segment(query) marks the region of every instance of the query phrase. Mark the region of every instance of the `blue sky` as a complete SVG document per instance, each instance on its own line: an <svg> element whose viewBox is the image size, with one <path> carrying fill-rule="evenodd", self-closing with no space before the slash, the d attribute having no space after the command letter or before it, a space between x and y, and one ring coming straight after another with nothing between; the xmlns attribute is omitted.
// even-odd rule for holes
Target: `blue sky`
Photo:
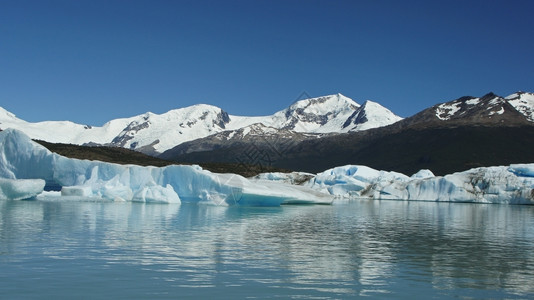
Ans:
<svg viewBox="0 0 534 300"><path fill-rule="evenodd" d="M214 104L235 115L267 115L287 107L304 92L314 97L340 92L360 103L368 99L381 103L397 114L406 117L434 104L467 95L481 96L490 91L505 96L519 90L534 92L534 1L467 1L291 1L201 1L68 0L60 1L0 0L0 106L29 121L68 120L83 124L100 125L113 118L127 117L150 111L158 113L199 103Z"/></svg>

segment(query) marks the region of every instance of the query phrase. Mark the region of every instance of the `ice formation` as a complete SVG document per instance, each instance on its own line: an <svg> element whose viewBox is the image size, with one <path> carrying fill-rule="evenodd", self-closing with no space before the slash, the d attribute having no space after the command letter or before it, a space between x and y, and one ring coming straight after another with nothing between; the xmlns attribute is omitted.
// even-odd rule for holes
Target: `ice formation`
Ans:
<svg viewBox="0 0 534 300"><path fill-rule="evenodd" d="M275 172L268 173L262 173L255 176L251 179L261 181L259 180L281 182L294 185L300 185L307 181L315 176L314 174L302 172L293 172L289 173Z"/></svg>
<svg viewBox="0 0 534 300"><path fill-rule="evenodd" d="M334 168L321 173L306 183L306 186L337 196L346 197L369 197L375 199L436 201L457 202L495 203L518 204L534 204L534 164L515 164L508 166L477 168L444 176L434 176L429 170L423 170L410 177L399 173L374 170L368 167L352 165Z"/></svg>
<svg viewBox="0 0 534 300"><path fill-rule="evenodd" d="M23 179L21 180L0 178L0 199L18 200L29 199L35 197L43 191L45 185L45 181L40 179Z"/></svg>
<svg viewBox="0 0 534 300"><path fill-rule="evenodd" d="M17 183L21 179L37 179L46 181L46 186L60 186L62 196L93 197L124 201L157 202L198 202L222 205L245 205L274 206L286 203L331 203L332 197L306 188L292 186L288 184L278 183L274 187L272 182L264 185L233 174L216 174L202 169L198 166L174 165L160 168L156 167L144 167L133 165L121 165L96 161L70 159L51 152L40 145L30 140L28 136L18 130L8 129L0 133L0 177ZM32 194L36 192L32 185Z"/></svg>
<svg viewBox="0 0 534 300"><path fill-rule="evenodd" d="M96 197L118 201L160 202L171 203L189 202L208 203L220 205L246 205L273 206L290 203L331 203L332 196L349 197L367 197L375 199L465 202L523 204L534 204L534 164L516 164L508 166L477 168L444 176L434 176L430 170L422 170L410 177L400 173L375 170L365 166L350 165L334 168L316 175L301 173L286 174L278 173L263 174L251 180L234 174L215 174L195 166L175 165L161 168L130 165L121 165L96 161L70 159L51 152L33 141L21 131L9 129L0 133L0 199L12 199L17 200L31 198L42 192L45 186L61 186L61 195L67 197ZM299 185L310 176L311 178L303 184Z"/></svg>

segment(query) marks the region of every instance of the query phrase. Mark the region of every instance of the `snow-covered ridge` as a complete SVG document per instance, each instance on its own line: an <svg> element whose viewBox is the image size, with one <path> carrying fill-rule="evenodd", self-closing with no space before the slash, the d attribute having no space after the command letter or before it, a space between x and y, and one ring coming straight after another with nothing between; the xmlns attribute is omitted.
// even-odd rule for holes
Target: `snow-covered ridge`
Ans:
<svg viewBox="0 0 534 300"><path fill-rule="evenodd" d="M449 120L453 118L458 118L478 109L483 105L489 117L496 114L503 114L504 110L503 106L506 102L506 100L496 95L491 95L491 94L481 98L469 97L464 97L457 100L437 105L435 109L436 117L441 120Z"/></svg>
<svg viewBox="0 0 534 300"><path fill-rule="evenodd" d="M237 130L256 124L260 124L267 128L282 129L305 133L336 133L362 130L389 125L401 119L382 106L370 101L361 106L351 99L340 94L301 100L272 115L255 117L240 116L230 115L216 106L201 104L172 110L162 114L155 114L150 112L137 116L109 121L101 127L82 125L67 121L51 121L32 123L19 119L13 114L0 107L0 129L13 128L23 131L32 138L56 143L89 144L106 144L138 150L147 153L161 153L182 143L205 137L228 130Z"/></svg>
<svg viewBox="0 0 534 300"><path fill-rule="evenodd" d="M491 93L479 98L475 97L463 97L456 100L436 105L432 108L437 119L444 121L448 121L453 119L457 120L468 116L482 118L492 118L496 116L501 116L507 112L511 112L517 116L517 113L521 114L529 121L534 122L534 94L521 92L517 92L504 98Z"/></svg>

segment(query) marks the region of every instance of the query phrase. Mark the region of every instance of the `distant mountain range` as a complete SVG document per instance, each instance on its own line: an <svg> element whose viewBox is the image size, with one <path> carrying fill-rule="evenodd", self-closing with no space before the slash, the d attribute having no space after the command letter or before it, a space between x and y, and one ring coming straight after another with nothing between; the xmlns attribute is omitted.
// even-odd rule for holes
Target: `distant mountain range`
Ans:
<svg viewBox="0 0 534 300"><path fill-rule="evenodd" d="M134 150L172 161L194 163L225 163L271 167L313 172L319 172L332 167L348 164L363 164L377 169L392 170L410 174L424 168L430 169L437 175L459 171L478 166L534 162L534 108L534 93L519 92L503 98L492 93L479 97L463 97L449 102L437 104L404 120L376 102L367 101L361 105L340 94L301 100L272 115L252 117L230 115L218 107L202 104L170 111L161 115L149 113L129 118L112 120L100 127L94 127L67 122L52 121L31 123L18 119L15 115L0 108L0 129L12 127L23 131L32 138L53 143L67 143L81 145L103 145Z"/></svg>
<svg viewBox="0 0 534 300"><path fill-rule="evenodd" d="M504 98L491 93L481 97L462 97L456 100L435 105L410 117L391 124L362 131L324 135L320 137L273 135L261 134L254 138L234 140L215 135L182 144L163 153L160 157L165 159L186 162L226 162L253 163L315 173L337 166L356 164L366 165L378 169L398 171L407 174L412 174L421 169L431 169L437 176L480 166L503 165L534 161L534 94L519 92Z"/></svg>
<svg viewBox="0 0 534 300"><path fill-rule="evenodd" d="M19 119L13 114L0 107L0 129L9 127L19 129L34 139L57 143L70 143L80 145L105 145L122 147L153 155L157 155L180 144L224 132L223 136L229 138L251 134L258 134L262 131L271 133L275 131L286 135L290 132L296 136L308 133L314 135L352 132L389 125L402 119L377 103L366 101L363 106L340 94L297 101L289 107L272 115L252 117L230 115L218 107L201 104L173 110L162 114L147 113L134 117L111 120L101 127L82 125L67 121L51 121L32 123Z"/></svg>

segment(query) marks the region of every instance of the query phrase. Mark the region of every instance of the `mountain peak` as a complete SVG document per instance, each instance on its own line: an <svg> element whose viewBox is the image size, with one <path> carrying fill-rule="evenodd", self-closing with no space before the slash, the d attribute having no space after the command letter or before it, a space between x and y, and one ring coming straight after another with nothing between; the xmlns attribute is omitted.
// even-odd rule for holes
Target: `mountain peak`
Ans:
<svg viewBox="0 0 534 300"><path fill-rule="evenodd" d="M489 92L480 98L481 103L482 102L485 102L493 100L497 98L498 98L502 99L503 98L497 95L492 92Z"/></svg>
<svg viewBox="0 0 534 300"><path fill-rule="evenodd" d="M514 103L491 92L479 98L470 96L466 96L447 102L435 105L418 113L399 124L400 127L410 126L425 127L440 126L475 125L491 126L512 125L525 125L529 123L527 110L533 118L531 121L534 121L534 97L531 104L525 99L521 99L516 95L512 97L518 101ZM523 107L524 111L519 108L519 105Z"/></svg>
<svg viewBox="0 0 534 300"><path fill-rule="evenodd" d="M299 100L293 103L289 108L297 109L298 108L318 107L320 106L325 108L334 109L338 107L352 106L359 107L359 104L350 98L349 98L339 93L335 94L317 97L304 99Z"/></svg>
<svg viewBox="0 0 534 300"><path fill-rule="evenodd" d="M360 106L365 107L379 107L384 108L384 106L383 106L377 102L371 101L373 100L365 100L363 104Z"/></svg>
<svg viewBox="0 0 534 300"><path fill-rule="evenodd" d="M483 98L490 97L494 97L492 98L496 97L500 97L493 92L491 91L489 92L482 97Z"/></svg>
<svg viewBox="0 0 534 300"><path fill-rule="evenodd" d="M389 125L398 121L402 120L402 118L396 115L389 110L378 103L370 100L366 100L349 118L347 118L342 127L349 131L357 131Z"/></svg>

